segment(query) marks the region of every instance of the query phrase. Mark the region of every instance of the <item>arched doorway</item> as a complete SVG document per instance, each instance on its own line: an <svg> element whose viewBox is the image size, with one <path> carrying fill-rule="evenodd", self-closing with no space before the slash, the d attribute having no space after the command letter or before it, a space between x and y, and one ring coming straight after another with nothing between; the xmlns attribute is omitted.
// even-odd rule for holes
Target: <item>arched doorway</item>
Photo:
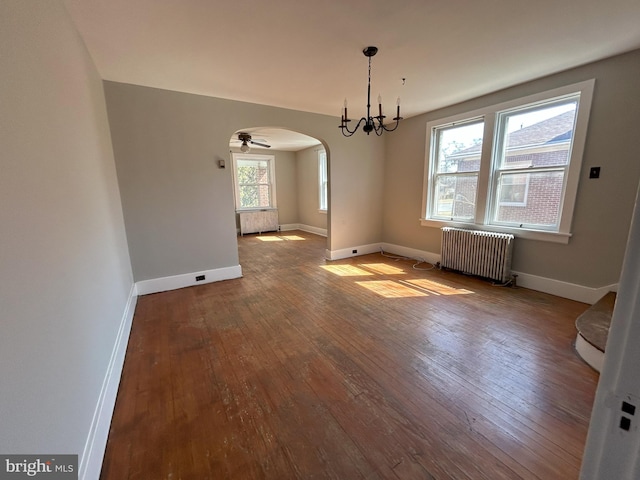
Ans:
<svg viewBox="0 0 640 480"><path fill-rule="evenodd" d="M330 209L329 194L329 153L326 144L316 138L289 129L270 127L251 127L237 130L230 138L230 166L232 173L236 211L236 227L240 235L280 231L283 236L288 232L298 230L328 238ZM327 248L326 239L323 243L323 250Z"/></svg>

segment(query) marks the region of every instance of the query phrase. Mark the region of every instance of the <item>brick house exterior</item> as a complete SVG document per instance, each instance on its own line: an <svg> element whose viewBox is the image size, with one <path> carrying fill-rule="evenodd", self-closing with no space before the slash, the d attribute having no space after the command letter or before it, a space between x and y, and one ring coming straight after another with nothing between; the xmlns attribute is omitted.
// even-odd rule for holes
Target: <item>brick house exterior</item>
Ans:
<svg viewBox="0 0 640 480"><path fill-rule="evenodd" d="M558 220L564 182L564 171L561 167L568 164L576 110L571 110L529 126L511 132L506 136L502 165L497 174L499 185L496 191L498 196L497 209L493 217L496 222L537 225L543 226L556 224ZM475 214L475 203L477 187L477 173L480 167L480 156L481 144L470 147L455 151L444 157L444 162L459 175L449 178L449 184L443 184L439 194L439 199L451 199L453 204L443 206L457 218L472 218ZM549 167L549 170L527 171L528 169ZM468 176L458 174L469 172Z"/></svg>

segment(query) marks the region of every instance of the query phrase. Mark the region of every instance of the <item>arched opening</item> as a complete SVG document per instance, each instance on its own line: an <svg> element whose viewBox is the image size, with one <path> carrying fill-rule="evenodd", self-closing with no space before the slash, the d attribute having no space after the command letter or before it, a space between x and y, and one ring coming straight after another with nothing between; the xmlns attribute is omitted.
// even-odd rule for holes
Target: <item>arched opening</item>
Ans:
<svg viewBox="0 0 640 480"><path fill-rule="evenodd" d="M230 166L233 181L234 201L236 212L236 226L239 236L254 235L265 241L278 241L297 240L314 235L313 244L319 246L320 254L324 257L330 232L329 171L329 153L327 145L321 140L308 135L285 128L267 127L251 127L236 130L230 138ZM296 235L296 231L305 233ZM240 257L243 249L239 249Z"/></svg>

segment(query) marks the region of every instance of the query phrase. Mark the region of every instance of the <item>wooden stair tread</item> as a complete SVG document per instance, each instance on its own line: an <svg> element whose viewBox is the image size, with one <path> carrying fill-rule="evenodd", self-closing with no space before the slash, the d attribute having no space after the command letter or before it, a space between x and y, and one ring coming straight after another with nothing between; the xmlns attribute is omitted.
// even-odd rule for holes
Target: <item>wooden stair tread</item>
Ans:
<svg viewBox="0 0 640 480"><path fill-rule="evenodd" d="M609 292L602 298L576 319L576 327L581 336L588 342L604 353L609 330L616 297L616 292Z"/></svg>

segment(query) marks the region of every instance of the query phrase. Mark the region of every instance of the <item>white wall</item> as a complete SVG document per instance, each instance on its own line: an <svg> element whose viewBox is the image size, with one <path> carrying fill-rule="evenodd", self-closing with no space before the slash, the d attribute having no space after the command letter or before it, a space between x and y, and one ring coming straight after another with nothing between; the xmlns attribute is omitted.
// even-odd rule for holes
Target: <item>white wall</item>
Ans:
<svg viewBox="0 0 640 480"><path fill-rule="evenodd" d="M2 148L0 155L0 452L32 454L65 453L82 455L132 284L132 278L105 105L102 83L66 11L58 0L3 0L0 4L0 144Z"/></svg>
<svg viewBox="0 0 640 480"><path fill-rule="evenodd" d="M637 372L640 361L640 349L636 340L640 337L640 190L639 190L628 240L621 280L606 346L606 352L592 412L587 441L582 462L581 480L634 480L640 478L640 419L638 418L640 405L640 377ZM633 415L622 411L622 401L632 405L637 409ZM620 428L620 422L623 417L631 421L630 427L627 431Z"/></svg>

